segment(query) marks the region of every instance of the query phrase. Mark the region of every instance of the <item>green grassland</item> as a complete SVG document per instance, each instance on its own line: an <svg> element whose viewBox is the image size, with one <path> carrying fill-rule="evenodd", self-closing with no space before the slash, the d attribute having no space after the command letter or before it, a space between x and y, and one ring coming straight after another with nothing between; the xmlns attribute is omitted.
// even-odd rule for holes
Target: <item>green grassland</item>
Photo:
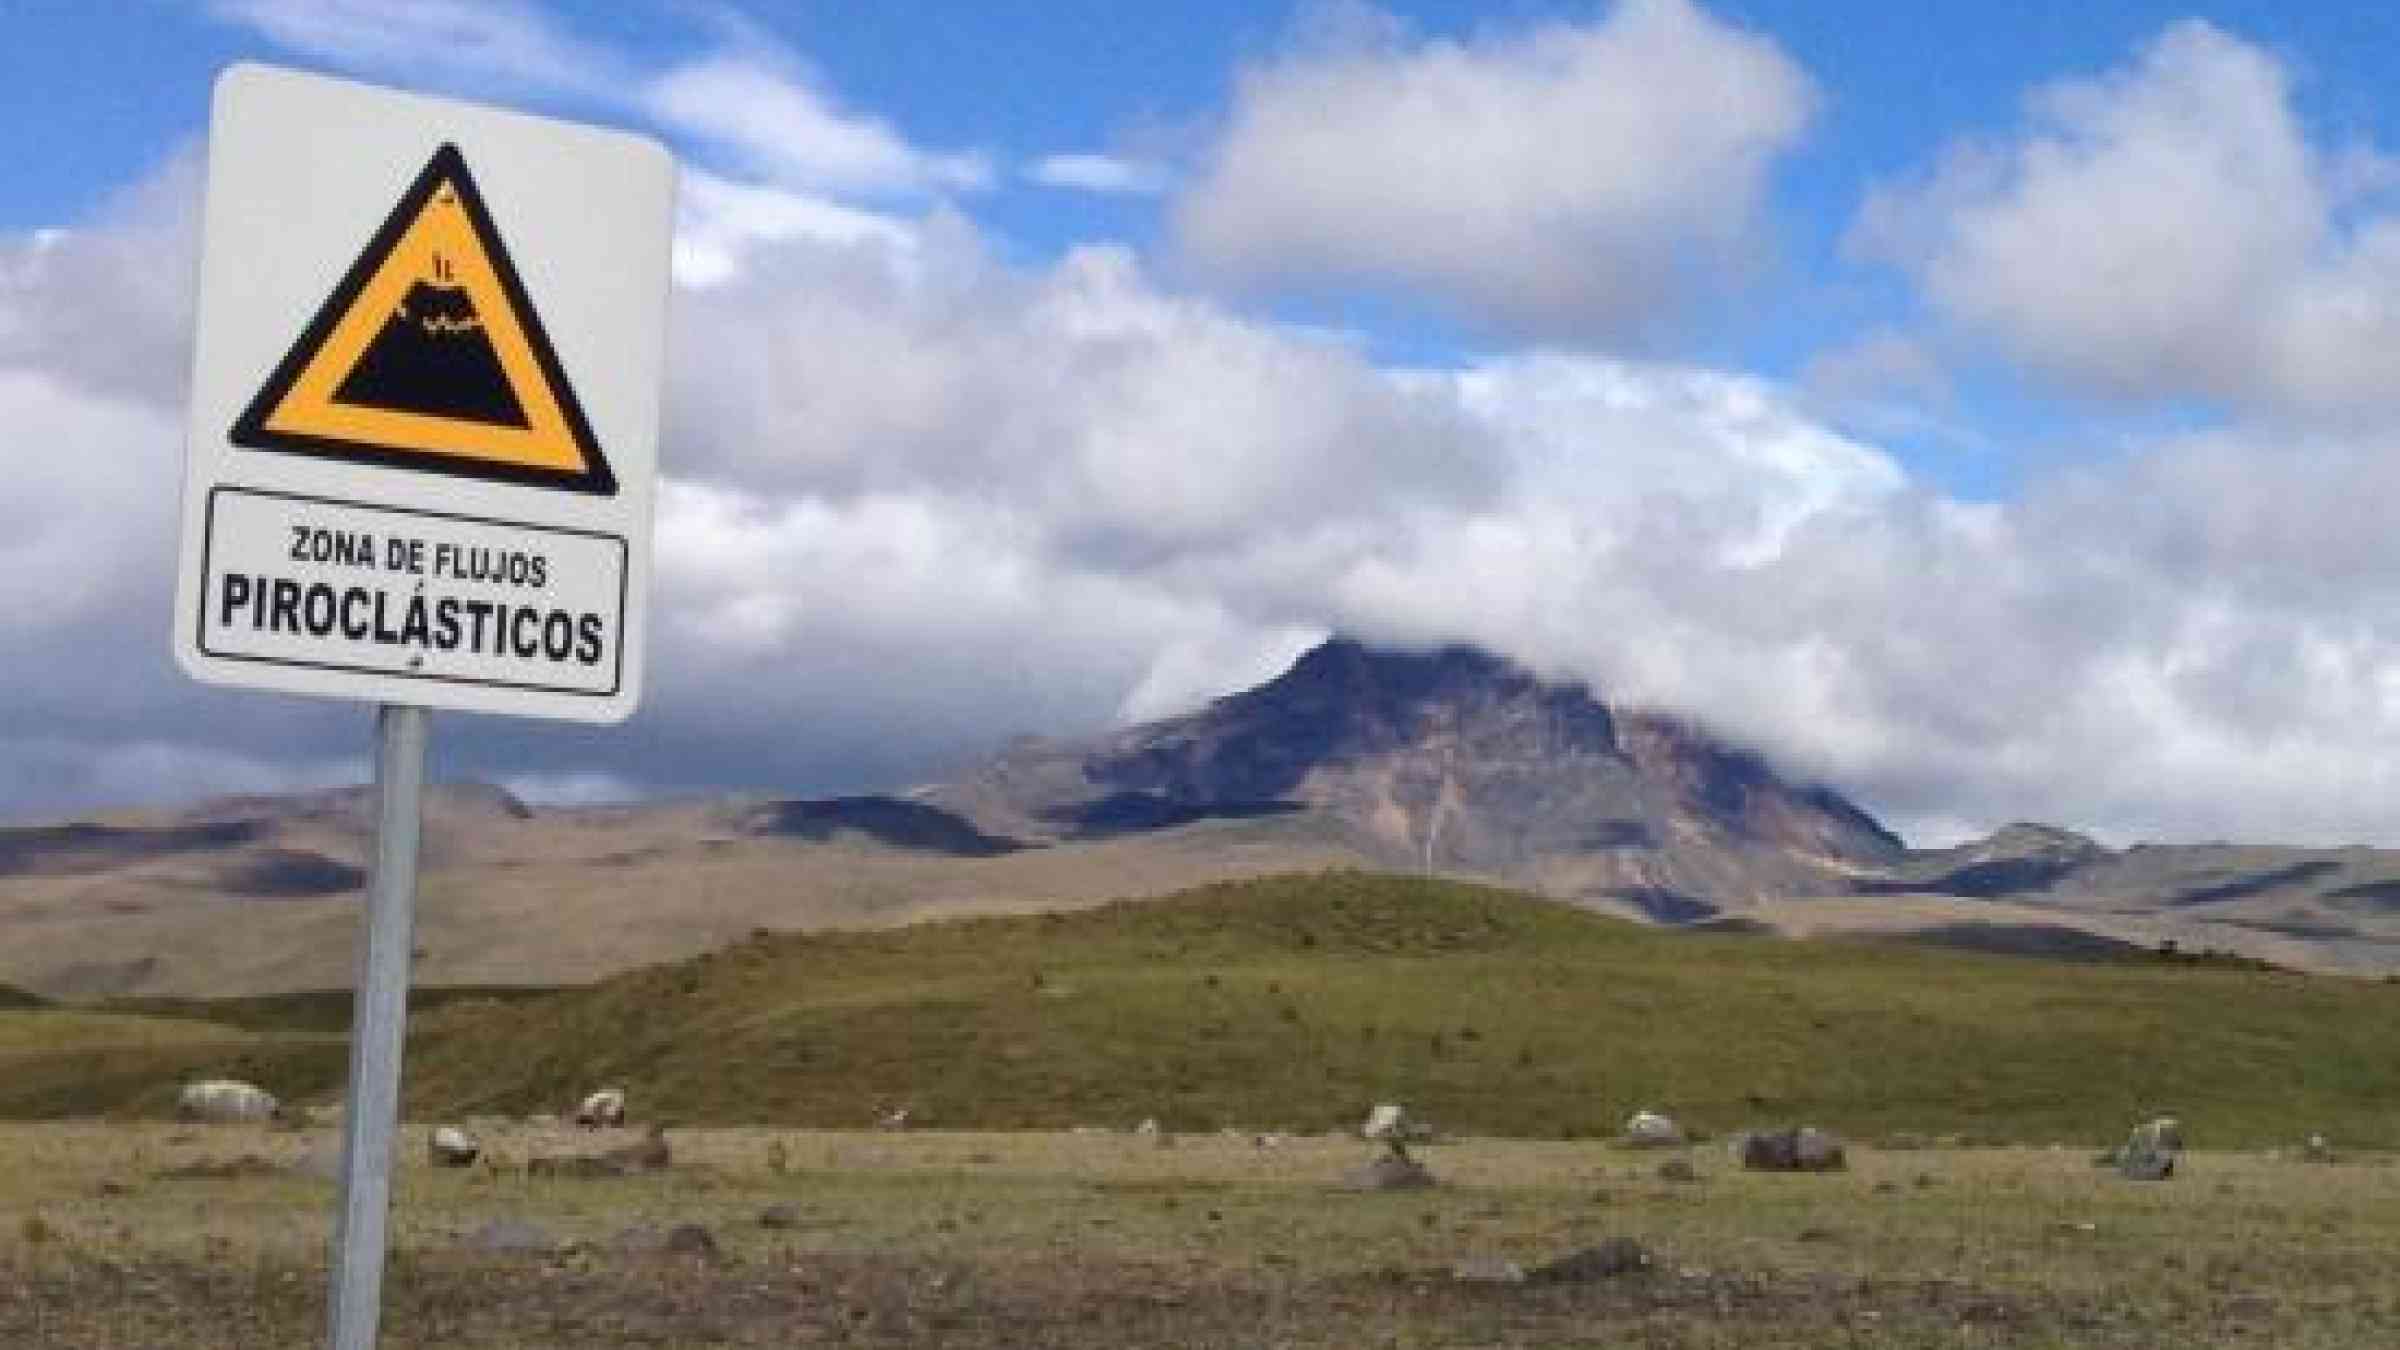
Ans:
<svg viewBox="0 0 2400 1350"><path fill-rule="evenodd" d="M1704 1130L1805 1118L1873 1139L1908 1132L1994 1141L2105 1140L2146 1112L2178 1112L2210 1146L2263 1146L2321 1130L2349 1144L2400 1145L2400 988L2346 980L2150 961L2070 964L1862 943L1809 943L1645 928L1506 891L1431 880L1340 873L1215 885L1170 899L1076 913L966 920L890 932L762 935L725 951L530 1002L457 1004L424 1019L407 1086L412 1114L553 1110L593 1084L624 1083L645 1109L677 1120L857 1127L879 1106L908 1104L917 1121L950 1128L1049 1128L1158 1119L1169 1128L1322 1129L1351 1126L1374 1100L1403 1100L1449 1130L1526 1138L1607 1135L1637 1106L1666 1108Z"/></svg>
<svg viewBox="0 0 2400 1350"><path fill-rule="evenodd" d="M1855 1150L1850 1171L1827 1175L1752 1174L1714 1145L1679 1154L1693 1180L1661 1179L1658 1157L1587 1142L1468 1139L1422 1151L1442 1185L1416 1192L1352 1193L1334 1184L1370 1152L1357 1139L1313 1137L1265 1148L1214 1133L1160 1144L1129 1133L816 1132L757 1128L676 1131L671 1170L600 1182L529 1174L526 1157L585 1144L565 1128L500 1123L483 1129L494 1167L434 1169L413 1127L397 1160L382 1344L398 1347L669 1346L1120 1347L1406 1347L1431 1350L1640 1345L1665 1350L2180 1347L2347 1350L2400 1343L2390 1257L2400 1229L2400 1169L2379 1155L2316 1163L2252 1152L2197 1151L2169 1184L2126 1182L2069 1150L2017 1149ZM76 1123L1 1124L0 1344L94 1350L311 1345L321 1333L333 1186L293 1166L331 1140L269 1128ZM1488 1284L1453 1278L1460 1262L1512 1262L1526 1270L1614 1237L1632 1237L1653 1256L1647 1269L1582 1284ZM715 1258L660 1257L623 1246L620 1232L698 1223L714 1234ZM533 1223L557 1245L519 1256L477 1250L467 1236L499 1217ZM767 1205L786 1207L779 1227L759 1223Z"/></svg>
<svg viewBox="0 0 2400 1350"><path fill-rule="evenodd" d="M2205 1147L2285 1145L2318 1130L2347 1146L2400 1146L2400 986L2154 959L2069 963L1861 942L1811 942L1646 928L1504 890L1424 879L1333 873L1214 885L1171 898L1068 913L960 920L879 932L761 934L718 953L543 996L488 990L420 1002L406 1070L410 1118L557 1111L594 1085L624 1084L641 1114L689 1123L856 1127L897 1104L936 1128L1021 1129L1158 1120L1171 1129L1322 1130L1353 1125L1374 1100L1402 1100L1449 1131L1533 1138L1607 1136L1637 1107L1665 1108L1703 1131L1805 1119L1873 1140L1911 1134L1993 1142L2104 1142L2146 1113L2176 1112ZM80 1052L111 1071L80 1093L18 1079L28 1049L0 1036L1 1115L148 1114L164 1108L158 1075L237 1071L298 1098L338 1093L343 1066L337 1025L306 1001L268 1013L252 1006L219 1018L239 1039Z"/></svg>

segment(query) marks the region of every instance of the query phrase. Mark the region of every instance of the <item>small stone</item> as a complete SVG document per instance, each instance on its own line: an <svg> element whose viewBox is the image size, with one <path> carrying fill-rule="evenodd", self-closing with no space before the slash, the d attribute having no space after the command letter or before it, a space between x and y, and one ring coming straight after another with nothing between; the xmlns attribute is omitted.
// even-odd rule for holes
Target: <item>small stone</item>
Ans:
<svg viewBox="0 0 2400 1350"><path fill-rule="evenodd" d="M463 1168L472 1165L481 1151L477 1141L463 1130L452 1126L443 1126L435 1129L428 1139L428 1153L433 1164L440 1167Z"/></svg>
<svg viewBox="0 0 2400 1350"><path fill-rule="evenodd" d="M1673 1182L1695 1182L1699 1180L1699 1175L1689 1159L1680 1157L1666 1159L1657 1167L1657 1175L1660 1179Z"/></svg>
<svg viewBox="0 0 2400 1350"><path fill-rule="evenodd" d="M1680 1146L1686 1142L1685 1132L1670 1116L1644 1109L1637 1111L1627 1119L1621 1141L1629 1147L1667 1147Z"/></svg>
<svg viewBox="0 0 2400 1350"><path fill-rule="evenodd" d="M1809 1171L1830 1171L1846 1169L1846 1156L1843 1141L1833 1132L1812 1127L1804 1127L1797 1132L1794 1143L1795 1155L1799 1169Z"/></svg>
<svg viewBox="0 0 2400 1350"><path fill-rule="evenodd" d="M2128 1147L2118 1161L2117 1173L2125 1179L2143 1181L2162 1181L2173 1177L2177 1156L2172 1151Z"/></svg>
<svg viewBox="0 0 2400 1350"><path fill-rule="evenodd" d="M786 1230L798 1227L801 1217L798 1207L787 1203L778 1203L767 1207L761 1211L757 1221L762 1228Z"/></svg>
<svg viewBox="0 0 2400 1350"><path fill-rule="evenodd" d="M669 1254L692 1255L712 1258L718 1255L719 1247L710 1230L701 1224L685 1223L674 1226L666 1235L664 1248Z"/></svg>

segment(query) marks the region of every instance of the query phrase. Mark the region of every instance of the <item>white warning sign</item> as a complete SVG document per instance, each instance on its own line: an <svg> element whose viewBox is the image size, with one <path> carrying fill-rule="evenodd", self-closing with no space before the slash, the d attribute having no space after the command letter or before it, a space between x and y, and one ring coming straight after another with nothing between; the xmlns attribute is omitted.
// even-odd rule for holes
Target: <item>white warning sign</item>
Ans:
<svg viewBox="0 0 2400 1350"><path fill-rule="evenodd" d="M673 193L673 160L650 139L267 67L236 65L219 77L212 117L173 643L177 659L195 678L239 687L485 713L613 723L636 708L642 687Z"/></svg>

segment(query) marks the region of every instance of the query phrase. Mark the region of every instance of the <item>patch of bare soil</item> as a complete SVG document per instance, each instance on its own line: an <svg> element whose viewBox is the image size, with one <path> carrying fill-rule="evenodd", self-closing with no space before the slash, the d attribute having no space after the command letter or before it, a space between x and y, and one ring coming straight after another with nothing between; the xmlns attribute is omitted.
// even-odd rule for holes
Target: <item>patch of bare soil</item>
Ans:
<svg viewBox="0 0 2400 1350"><path fill-rule="evenodd" d="M1048 1347L1122 1350L1126 1347L1918 1346L1931 1344L2129 1346L2160 1344L2161 1326L2112 1326L2103 1308L2001 1295L1949 1282L1890 1284L1673 1267L1582 1282L1491 1284L1460 1282L1447 1270L1393 1270L1326 1281L1271 1267L1244 1276L1089 1260L961 1263L892 1256L815 1254L756 1260L644 1256L573 1250L559 1256L501 1256L460 1252L398 1258L387 1276L382 1342L389 1347L699 1346ZM265 1265L243 1270L164 1261L119 1262L65 1254L0 1267L0 1344L73 1348L311 1346L322 1334L323 1272Z"/></svg>

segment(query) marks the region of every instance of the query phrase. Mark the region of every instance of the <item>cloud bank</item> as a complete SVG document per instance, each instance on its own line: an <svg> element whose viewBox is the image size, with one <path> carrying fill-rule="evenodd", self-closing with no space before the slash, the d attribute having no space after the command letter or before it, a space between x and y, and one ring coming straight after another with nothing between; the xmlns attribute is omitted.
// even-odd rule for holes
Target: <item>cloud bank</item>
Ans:
<svg viewBox="0 0 2400 1350"><path fill-rule="evenodd" d="M2335 153L2294 129L2282 67L2210 29L2173 28L2116 73L2036 96L2045 120L1968 171L1956 156L1869 204L1859 229L1921 285L1931 310L1984 342L2080 342L2087 357L2054 377L2132 395L2233 387L2242 415L2050 475L2005 504L1958 502L1812 414L1812 392L1740 373L1531 345L1444 368L1397 369L1162 279L1156 263L1104 243L1025 263L936 193L907 209L833 201L763 170L688 173L680 213L649 703L619 731L446 717L436 725L436 766L564 799L693 790L860 791L923 781L1020 732L1071 733L1169 712L1255 681L1329 630L1394 641L1476 640L1625 701L1679 708L1845 789L1921 840L2030 817L2136 837L2400 843L2388 811L2400 725L2400 554L2374 507L2400 493L2400 455L2358 382L2321 397L2207 319L2247 295L2305 297L2367 269L2381 227ZM166 657L172 549L196 177L183 156L78 228L0 237L0 419L66 454L19 458L19 488L1 508L0 813L16 817L341 780L364 767L365 708L192 686ZM1629 4L1600 22L1438 47L1394 34L1273 65L1241 94L1227 144L1292 89L1364 98L1345 71L1481 100L1523 76L1534 100L1567 98L1627 50L1743 52L1770 76L1787 62L1763 43L1682 4ZM2181 192L2223 183L2230 237L2159 264L2189 285L2155 297L2183 318L2086 310L2073 287L2014 276L2037 262L2090 282L2131 263L2110 239L2068 248L2080 198L2134 188L2098 168L2123 154ZM1941 390L1945 376L1913 335L1888 332L1826 357L1814 378L1841 388ZM1769 153L1805 115L1806 77L1789 70L1782 102L1731 141ZM1423 275L1457 297L1527 283L1507 262ZM2266 182L2309 189L2297 217L2247 201ZM1606 327L1643 311L1592 291L1575 312Z"/></svg>

